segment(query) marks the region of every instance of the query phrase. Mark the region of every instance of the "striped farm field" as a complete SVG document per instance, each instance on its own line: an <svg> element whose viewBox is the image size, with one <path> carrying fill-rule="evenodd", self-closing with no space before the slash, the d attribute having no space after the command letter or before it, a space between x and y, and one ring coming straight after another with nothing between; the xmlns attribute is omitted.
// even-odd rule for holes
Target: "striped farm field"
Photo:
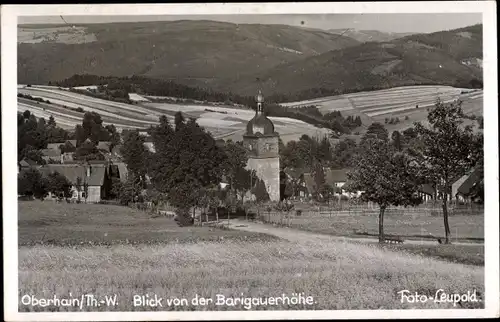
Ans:
<svg viewBox="0 0 500 322"><path fill-rule="evenodd" d="M51 115L62 128L73 129L77 124L81 124L84 112L96 112L101 115L104 125L111 124L115 125L118 130L138 128L146 128L150 125L158 124L160 115L165 115L173 122L174 114L178 111L183 112L186 117L196 118L199 125L204 127L217 138L230 138L234 140L241 140L246 128L247 122L253 117L255 112L249 109L235 108L207 105L143 102L136 104L128 104L104 100L72 92L67 89L49 86L42 86L34 85L29 87L18 85L18 93L50 101L50 103L35 101L23 98L18 98L18 111L23 112L27 109L37 117L43 117L48 119ZM275 125L276 130L280 133L284 141L295 140L304 134L321 136L327 134L328 130L319 128L299 120L280 117L271 117Z"/></svg>
<svg viewBox="0 0 500 322"><path fill-rule="evenodd" d="M283 103L282 105L290 107L298 107L308 105L316 105L322 113L326 114L335 110L340 111L346 111L353 110L371 117L390 117L396 113L411 111L415 109L417 105L420 107L429 107L433 105L438 97L444 102L449 102L459 99L464 100L464 111L468 105L474 106L482 105L483 91L470 89L456 88L448 86L407 86L405 87L399 87L383 90L361 92L310 100L290 103ZM479 110L475 107L476 114Z"/></svg>

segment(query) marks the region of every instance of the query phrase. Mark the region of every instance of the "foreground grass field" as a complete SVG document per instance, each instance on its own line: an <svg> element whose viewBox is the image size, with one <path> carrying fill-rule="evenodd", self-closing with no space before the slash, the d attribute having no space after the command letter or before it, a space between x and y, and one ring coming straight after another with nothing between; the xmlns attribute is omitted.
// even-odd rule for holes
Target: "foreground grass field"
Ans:
<svg viewBox="0 0 500 322"><path fill-rule="evenodd" d="M333 235L355 237L356 235L364 237L368 235L374 236L378 236L378 212L375 210L370 213L365 213L357 211L349 211L338 212L332 211L332 213L324 212L318 213L314 211L306 211L300 216L291 215L287 222L292 228ZM388 212L384 217L384 233L391 235L398 235L408 239L434 239L444 237L444 229L442 216L433 216L429 213L421 212L406 212L402 210L399 212ZM484 237L484 215L473 214L469 215L455 215L449 217L451 235L452 241L481 241ZM283 220L281 214L272 212L263 214L264 219L273 223L278 223Z"/></svg>
<svg viewBox="0 0 500 322"><path fill-rule="evenodd" d="M148 214L132 209L107 205L57 204L45 202L19 202L19 299L26 295L38 298L66 298L92 294L100 298L117 295L117 305L94 307L36 307L19 303L19 311L81 311L204 310L245 310L244 305L217 305L217 294L227 297L268 297L285 295L292 298L295 292L314 298L311 305L286 304L250 307L254 310L301 309L343 309L454 308L453 303L409 303L401 300L400 291L406 290L433 297L439 288L448 294L474 292L482 299L484 292L484 268L441 261L377 246L313 238L306 238L295 241L282 240L253 232L211 229L206 227L181 228L176 226L171 218L148 218ZM163 297L163 306L154 308L134 306L134 294ZM204 306L192 306L191 299L197 295L213 299L214 303ZM483 302L463 302L455 308L483 308ZM188 301L187 305L168 305L167 299L184 298ZM42 235L53 240L48 244L35 244Z"/></svg>
<svg viewBox="0 0 500 322"><path fill-rule="evenodd" d="M182 243L204 241L217 241L222 239L265 240L273 240L273 237L265 234L241 232L203 227L193 227L179 228L172 218L162 217L155 218L145 213L131 208L111 205L89 204L77 204L57 203L50 201L28 201L19 203L19 210L18 221L19 225L18 236L20 246L42 244L69 246L88 244L100 245L130 244Z"/></svg>
<svg viewBox="0 0 500 322"><path fill-rule="evenodd" d="M117 295L118 305L112 307L84 308L84 310L120 310L133 311L152 308L133 307L133 295L156 295L165 299L186 298L190 302L195 295L216 299L216 294L222 294L226 297L261 297L278 296L282 294L303 293L314 298L315 304L303 306L286 305L272 306L258 306L251 309L375 309L420 308L454 308L451 303L401 303L401 297L398 292L404 290L433 296L439 288L448 293L464 293L475 291L481 298L484 291L484 270L480 268L436 261L431 259L400 254L365 245L342 243L313 243L303 244L284 242L234 242L187 244L156 246L136 246L88 247L76 249L49 246L21 247L19 255L19 269L20 297L26 294L34 295L38 298L58 296L67 298L69 294L93 294L100 297ZM209 305L201 307L187 306L166 306L165 301L163 306L152 310L222 310L245 309L241 306ZM468 308L481 308L484 304L468 302L461 305ZM19 305L20 311L35 311L41 308ZM62 307L57 310L79 310L74 308Z"/></svg>

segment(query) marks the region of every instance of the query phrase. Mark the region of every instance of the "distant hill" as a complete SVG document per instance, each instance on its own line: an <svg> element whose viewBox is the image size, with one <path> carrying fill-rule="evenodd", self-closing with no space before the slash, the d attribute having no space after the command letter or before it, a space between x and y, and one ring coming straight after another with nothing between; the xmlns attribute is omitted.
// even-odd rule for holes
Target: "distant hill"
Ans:
<svg viewBox="0 0 500 322"><path fill-rule="evenodd" d="M437 84L461 87L482 86L482 24L470 27L428 34L416 34L386 42L369 42L329 52L281 65L262 72L257 72L248 78L226 85L231 91L241 94L250 94L261 88L267 94L281 94L280 101L292 101L362 90L379 89L401 86L425 84L430 85Z"/></svg>
<svg viewBox="0 0 500 322"><path fill-rule="evenodd" d="M137 75L155 78L170 79L190 85L209 85L216 84L220 81L238 81L241 77L279 65L331 51L357 45L360 43L350 38L318 30L310 30L284 25L237 24L209 21L175 21L169 22L114 23L67 26L51 26L21 25L18 29L18 82L40 84L64 79L76 74L90 74L104 76L126 76Z"/></svg>
<svg viewBox="0 0 500 322"><path fill-rule="evenodd" d="M367 30L345 29L329 29L328 32L336 34L341 34L345 36L349 37L363 43L364 42L385 42L404 37L415 33L402 33L384 32L376 30Z"/></svg>

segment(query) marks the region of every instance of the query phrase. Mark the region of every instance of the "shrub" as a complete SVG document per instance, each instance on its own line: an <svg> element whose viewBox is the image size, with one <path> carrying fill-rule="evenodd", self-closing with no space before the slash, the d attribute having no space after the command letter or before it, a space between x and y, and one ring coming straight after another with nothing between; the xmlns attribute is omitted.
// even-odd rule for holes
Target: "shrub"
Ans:
<svg viewBox="0 0 500 322"><path fill-rule="evenodd" d="M189 209L183 208L180 208L176 209L176 216L174 219L180 227L183 227L190 226L194 225L194 219L191 215Z"/></svg>

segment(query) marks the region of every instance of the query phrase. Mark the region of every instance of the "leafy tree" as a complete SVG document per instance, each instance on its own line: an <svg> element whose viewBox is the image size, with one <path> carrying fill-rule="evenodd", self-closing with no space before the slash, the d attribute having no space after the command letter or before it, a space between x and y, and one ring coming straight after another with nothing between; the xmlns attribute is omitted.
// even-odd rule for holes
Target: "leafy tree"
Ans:
<svg viewBox="0 0 500 322"><path fill-rule="evenodd" d="M47 125L48 127L52 127L52 128L56 127L56 123L54 117L51 115L49 118L48 124Z"/></svg>
<svg viewBox="0 0 500 322"><path fill-rule="evenodd" d="M231 189L235 191L240 190L240 193L243 189L245 191L251 188L250 185L250 172L245 170L248 159L247 153L244 147L240 144L229 141L225 143L224 150L226 157L224 160L225 161L223 165L224 173L228 178ZM238 178L238 182L236 182Z"/></svg>
<svg viewBox="0 0 500 322"><path fill-rule="evenodd" d="M48 192L47 187L47 181L37 169L30 168L22 171L18 174L18 194L26 196L32 196L36 198L42 199L46 196Z"/></svg>
<svg viewBox="0 0 500 322"><path fill-rule="evenodd" d="M313 194L315 199L318 201L321 201L321 188L326 184L325 177L324 169L322 164L318 162L314 166L313 171L313 175L315 186L315 190Z"/></svg>
<svg viewBox="0 0 500 322"><path fill-rule="evenodd" d="M408 142L418 137L418 133L416 131L414 127L411 127L407 129L402 132L405 141Z"/></svg>
<svg viewBox="0 0 500 322"><path fill-rule="evenodd" d="M33 115L29 113L24 113L22 117L18 116L18 160L21 160L24 156L21 152L28 146L30 146L37 150L46 148L47 144L47 135L46 131L45 122L39 120Z"/></svg>
<svg viewBox="0 0 500 322"><path fill-rule="evenodd" d="M76 188L78 196L77 195L78 200L78 204L81 200L81 194L83 183L83 181L81 177L77 177L76 180Z"/></svg>
<svg viewBox="0 0 500 322"><path fill-rule="evenodd" d="M397 151L401 151L403 146L402 139L402 134L398 131L393 131L391 136L393 145Z"/></svg>
<svg viewBox="0 0 500 322"><path fill-rule="evenodd" d="M361 142L365 141L368 137L375 137L386 141L389 139L388 132L382 124L377 122L373 122L368 128L367 131L364 136L363 135Z"/></svg>
<svg viewBox="0 0 500 322"><path fill-rule="evenodd" d="M86 134L82 126L83 125L76 125L75 127L74 134L75 132L74 136L77 141L77 147L79 147L87 138Z"/></svg>
<svg viewBox="0 0 500 322"><path fill-rule="evenodd" d="M297 141L289 141L286 145L284 149L280 150L280 164L283 168L298 169L305 167L306 161L302 158L304 157L308 158L308 156L301 155L308 149L303 149L299 150L297 145L299 145Z"/></svg>
<svg viewBox="0 0 500 322"><path fill-rule="evenodd" d="M103 160L105 159L103 154L98 151L96 143L92 141L85 141L77 148L74 157L77 160L83 160L87 161L94 160Z"/></svg>
<svg viewBox="0 0 500 322"><path fill-rule="evenodd" d="M85 197L84 196L85 202L86 203L89 196L89 185L87 181L84 181L83 186L83 190Z"/></svg>
<svg viewBox="0 0 500 322"><path fill-rule="evenodd" d="M183 115L182 112L179 111L175 113L174 118L175 129L176 131L180 130L181 126L185 124L185 120Z"/></svg>
<svg viewBox="0 0 500 322"><path fill-rule="evenodd" d="M314 142L319 145L318 146L318 159L322 162L326 162L331 161L332 157L332 153L331 149L332 149L329 139L325 136L318 142Z"/></svg>
<svg viewBox="0 0 500 322"><path fill-rule="evenodd" d="M21 151L21 155L18 158L22 159L27 158L25 159L30 159L36 162L41 165L45 165L46 161L43 159L43 155L41 151L36 149L30 145L28 145Z"/></svg>
<svg viewBox="0 0 500 322"><path fill-rule="evenodd" d="M362 121L359 115L357 117L356 115L355 123L358 127L361 126L362 126Z"/></svg>
<svg viewBox="0 0 500 322"><path fill-rule="evenodd" d="M343 168L352 166L353 159L355 154L356 154L357 148L356 142L351 139L347 138L342 140L334 147L333 152L333 163L334 167L339 168Z"/></svg>
<svg viewBox="0 0 500 322"><path fill-rule="evenodd" d="M364 191L361 195L362 200L374 202L379 205L380 209L379 216L379 242L383 243L385 239L383 223L384 223L384 212L389 205L400 206L398 205L409 206L418 204L422 201L417 195L419 184L418 172L410 164L410 160L406 154L397 152L391 144L385 140L380 139L370 136L362 146L360 152L356 157L356 165L352 171L348 173L349 183L344 187L349 191Z"/></svg>
<svg viewBox="0 0 500 322"><path fill-rule="evenodd" d="M256 202L258 203L262 203L266 202L270 200L269 193L268 195L267 189L263 180L262 179L258 179L255 187L253 193L255 194Z"/></svg>
<svg viewBox="0 0 500 322"><path fill-rule="evenodd" d="M124 136L124 140L120 152L122 156L124 161L127 165L128 171L140 182L144 185L146 181L146 177L148 160L148 151L144 144L146 139L140 135L138 131L128 131Z"/></svg>
<svg viewBox="0 0 500 322"><path fill-rule="evenodd" d="M119 200L120 198L120 194L123 188L123 185L119 177L112 177L111 179L110 198L111 199L115 199Z"/></svg>
<svg viewBox="0 0 500 322"><path fill-rule="evenodd" d="M114 191L121 205L128 205L133 202L137 201L142 189L137 183L138 181L136 177L132 174L130 174L126 181L122 183L115 182L115 189Z"/></svg>
<svg viewBox="0 0 500 322"><path fill-rule="evenodd" d="M211 188L219 184L223 173L226 155L222 149L218 146L212 136L203 129L194 120L190 120L172 134L168 143L155 142L161 135L153 136L154 145L159 147L151 157L151 170L152 183L157 190L167 194L170 203L177 208L189 208L196 205L201 189Z"/></svg>
<svg viewBox="0 0 500 322"><path fill-rule="evenodd" d="M121 143L121 139L120 135L113 124L112 124L105 126L105 130L109 133L110 149L111 150L116 146L120 144Z"/></svg>
<svg viewBox="0 0 500 322"><path fill-rule="evenodd" d="M415 123L415 131L420 136L422 143L415 155L415 161L421 166L422 176L431 178L433 182L437 182L442 200L442 204L445 232L445 243L450 243L450 233L447 204L451 190L452 180L465 174L480 161L483 153L483 139L482 134L474 134L472 126L464 126L463 124L465 117L461 107L462 101L457 101L450 104L445 104L438 99L433 109L429 113L427 118L430 127L425 127L419 123Z"/></svg>
<svg viewBox="0 0 500 322"><path fill-rule="evenodd" d="M156 153L167 153L169 149L169 145L174 133L174 129L165 115L161 115L159 119L159 125L154 127L150 127L149 133L151 137L154 144Z"/></svg>
<svg viewBox="0 0 500 322"><path fill-rule="evenodd" d="M70 181L63 175L57 172L52 172L47 177L47 191L59 197L63 197L68 198L71 196L71 191L72 185Z"/></svg>

